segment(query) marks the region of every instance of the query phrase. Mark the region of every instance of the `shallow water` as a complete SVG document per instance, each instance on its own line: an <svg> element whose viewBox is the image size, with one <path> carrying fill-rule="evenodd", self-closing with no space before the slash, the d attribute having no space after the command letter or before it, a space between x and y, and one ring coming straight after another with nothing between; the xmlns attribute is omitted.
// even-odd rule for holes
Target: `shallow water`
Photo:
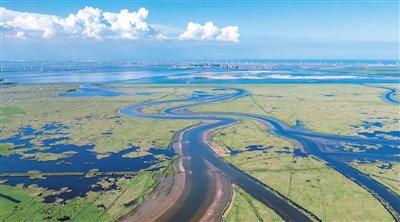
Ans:
<svg viewBox="0 0 400 222"><path fill-rule="evenodd" d="M48 172L55 173L67 173L80 172L85 173L93 169L97 169L101 172L136 172L143 169L146 169L160 163L156 156L160 154L170 157L175 155L172 149L153 148L149 149L150 155L136 158L124 158L123 155L137 150L139 148L133 146L117 153L110 153L105 158L97 159L97 153L93 151L94 145L77 145L65 143L69 138L63 134L57 135L59 137L43 140L43 144L38 150L33 144L32 139L39 134L44 136L58 132L66 128L64 125L48 124L38 131L28 126L21 128L21 132L12 137L1 140L0 143L14 143L17 147L14 149L21 149L28 148L30 150L23 152L27 154L44 153L53 153L57 154L69 151L77 152L70 156L56 160L43 161L39 161L32 158L23 158L23 155L17 154L6 156L0 156L0 160L1 164L0 173L26 173L29 171L36 170L44 173ZM15 185L19 183L24 183L25 185L36 184L42 187L56 190L67 186L72 191L61 195L56 196L69 199L77 196L81 196L88 191L90 186L98 181L102 177L88 178L81 176L50 176L45 179L31 179L27 176L5 176L0 179L8 179L7 184L11 185Z"/></svg>
<svg viewBox="0 0 400 222"><path fill-rule="evenodd" d="M320 70L319 66L314 65L312 68L296 64L287 64L283 61L280 65L276 64L271 68L267 70L259 70L254 67L243 64L241 70L232 70L219 67L206 68L182 66L183 67L176 67L169 64L165 65L149 64L102 62L61 62L57 63L29 62L4 62L2 69L3 78L6 82L27 83L64 83L68 82L81 83L95 83L118 82L122 81L131 82L154 83L218 83L222 82L239 83L321 83L329 82L334 83L354 83L395 82L399 83L399 77L392 73L384 74L364 74L358 72L360 65L350 61L346 61L347 67L341 65L341 70ZM333 64L331 60L320 61L321 68L330 63ZM396 64L396 61L383 61L383 64Z"/></svg>
<svg viewBox="0 0 400 222"><path fill-rule="evenodd" d="M99 83L134 80L144 78L154 78L160 76L175 74L185 74L193 72L193 70L188 68L184 69L180 68L174 68L166 66L145 66L129 65L107 64L93 64L89 63L83 64L70 63L60 64L36 64L33 62L24 64L20 63L8 64L5 62L2 70L2 77L6 82L25 83Z"/></svg>
<svg viewBox="0 0 400 222"><path fill-rule="evenodd" d="M78 90L61 93L58 95L61 97L92 97L97 96L112 97L116 96L123 95L123 93L114 91L111 90L100 86L98 86L87 84L83 84L85 85L80 86Z"/></svg>

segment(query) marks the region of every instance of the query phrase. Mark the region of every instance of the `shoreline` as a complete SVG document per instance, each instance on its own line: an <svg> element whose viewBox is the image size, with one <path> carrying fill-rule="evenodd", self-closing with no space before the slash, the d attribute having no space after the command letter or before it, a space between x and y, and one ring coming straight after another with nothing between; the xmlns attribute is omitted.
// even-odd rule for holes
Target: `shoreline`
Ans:
<svg viewBox="0 0 400 222"><path fill-rule="evenodd" d="M185 129L178 133L174 141L172 146L178 156L172 165L174 173L168 174L161 174L158 179L160 185L136 207L133 209L132 213L121 218L119 221L168 221L170 217L176 213L182 205L188 196L192 191L191 182L192 184L190 165L191 157L184 154L183 147L183 136L187 131L205 124L201 123ZM225 174L204 159L207 168L207 172L210 182L207 186L207 194L206 201L199 206L198 211L191 220L200 221L219 221L230 202L232 194L231 186L231 182Z"/></svg>
<svg viewBox="0 0 400 222"><path fill-rule="evenodd" d="M121 218L119 221L125 221L123 222L134 221L156 221L178 202L179 198L184 195L185 188L187 181L187 176L183 165L184 159L181 142L182 135L186 130L179 133L172 146L178 157L171 166L175 173L169 174L163 174L158 178L159 182L159 186L149 195L136 207L133 209L132 213Z"/></svg>

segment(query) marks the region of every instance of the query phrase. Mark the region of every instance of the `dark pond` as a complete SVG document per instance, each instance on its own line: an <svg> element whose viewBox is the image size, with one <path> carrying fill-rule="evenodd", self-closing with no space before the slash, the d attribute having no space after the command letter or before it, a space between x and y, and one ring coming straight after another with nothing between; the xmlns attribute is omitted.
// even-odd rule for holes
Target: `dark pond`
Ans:
<svg viewBox="0 0 400 222"><path fill-rule="evenodd" d="M227 147L229 151L230 155L234 155L234 156L247 151L265 151L273 147L273 146L266 147L261 145L249 145L251 146L247 146L245 149L241 149L241 150L230 147Z"/></svg>

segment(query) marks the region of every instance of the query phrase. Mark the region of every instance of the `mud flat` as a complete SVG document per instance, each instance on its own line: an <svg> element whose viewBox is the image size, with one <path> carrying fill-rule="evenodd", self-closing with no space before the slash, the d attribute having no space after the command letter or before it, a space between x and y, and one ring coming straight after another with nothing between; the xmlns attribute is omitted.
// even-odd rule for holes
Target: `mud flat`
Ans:
<svg viewBox="0 0 400 222"><path fill-rule="evenodd" d="M172 166L173 173L169 173L161 175L158 179L160 183L157 189L144 199L144 201L135 208L131 215L128 215L120 219L120 221L155 221L164 215L165 215L167 211L175 206L180 198L185 195L185 186L187 178L185 170L183 164L183 157L181 141L183 132L178 135L177 139L173 142L173 147L178 157L174 162Z"/></svg>
<svg viewBox="0 0 400 222"><path fill-rule="evenodd" d="M171 221L186 218L186 214L180 214L184 208L189 207L196 211L194 215L190 215L190 220L201 221L219 221L226 207L229 203L231 194L231 186L230 181L226 175L209 163L202 159L206 168L206 176L210 182L203 184L194 183L191 160L192 162L192 157L186 155L182 148L185 142L182 137L187 130L180 132L173 144L173 148L178 155L178 157L174 162L172 167L173 173L167 173L159 176L159 180L160 184L156 190L147 197L139 206L135 208L131 215L121 218L121 221ZM191 194L196 192L196 185L205 186L206 194L205 201L202 201L201 206L184 204L190 201Z"/></svg>

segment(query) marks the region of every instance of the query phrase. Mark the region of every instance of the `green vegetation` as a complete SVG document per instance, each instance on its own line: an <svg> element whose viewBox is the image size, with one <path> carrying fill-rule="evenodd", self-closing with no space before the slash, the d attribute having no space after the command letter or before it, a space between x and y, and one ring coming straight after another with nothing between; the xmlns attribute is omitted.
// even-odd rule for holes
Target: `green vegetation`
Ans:
<svg viewBox="0 0 400 222"><path fill-rule="evenodd" d="M362 85L346 84L269 84L243 85L237 87L245 88L252 94L251 97L247 97L194 107L193 109L197 111L215 111L228 110L232 112L254 113L276 118L294 126L299 119L306 128L316 131L335 134L350 135L354 135L360 132L370 132L374 130L389 131L394 131L398 130L398 110L381 99L381 94L387 90ZM364 121L384 123L382 127L370 127L368 128L363 126Z"/></svg>
<svg viewBox="0 0 400 222"><path fill-rule="evenodd" d="M263 125L257 121L243 118L239 120L239 123L227 128L222 129L217 131L213 136L213 140L224 148L228 152L228 147L233 150L238 150L245 151L249 145L262 145L267 147L265 148L278 147L283 147L294 148L293 144L281 138L274 136L267 132L267 128Z"/></svg>
<svg viewBox="0 0 400 222"><path fill-rule="evenodd" d="M0 115L3 116L11 116L20 114L24 114L24 112L21 108L17 107L4 107L0 108Z"/></svg>
<svg viewBox="0 0 400 222"><path fill-rule="evenodd" d="M53 134L36 136L33 141L37 153L24 153L27 149L14 149L15 145L11 143L0 144L0 155L21 154L23 158L31 158L37 161L58 160L75 154L74 152L54 153L48 152L42 143L46 139L64 136L69 138L61 142L79 145L93 144L98 159L134 146L140 147L136 151L125 154L124 157L135 158L148 155L150 147L165 148L170 144L173 136L177 131L197 123L191 120L163 120L139 119L122 116L116 112L119 107L147 102L184 98L196 90L211 92L208 88L139 85L129 84L120 84L108 85L113 89L130 94L114 97L80 97L75 98L57 97L57 94L77 86L72 84L45 84L3 86L2 131L2 138L13 136L20 132L21 127L29 125L36 129L40 129L47 123L61 123L67 126L60 135L58 131ZM257 178L283 195L307 209L324 221L334 221L340 216L343 221L391 221L392 217L372 195L330 168L323 162L313 157L296 157L293 153L295 145L268 132L265 126L251 119L240 119L238 124L216 131L211 139L222 148L225 155L229 155L230 150L242 151L236 155L226 156L224 159ZM382 101L379 96L386 90L359 85L297 84L299 85L240 85L251 92L253 96L212 104L208 104L195 109L201 111L224 111L256 113L274 117L294 126L299 119L309 129L322 132L349 135L377 130L387 131L398 130L398 111L393 106ZM96 221L114 221L132 211L157 185L157 175L169 171L168 167L155 172L141 171L134 177L128 175L121 177L104 177L96 186L103 187L103 191L90 191L83 197L78 197L66 202L58 201L49 205L43 202L44 197L67 190L53 191L34 186L9 186L5 184L0 184L0 219L8 221L46 221L53 220ZM225 221L260 220L272 221L281 220L278 216L239 188L234 186L234 196L232 204L225 217ZM355 168L367 173L397 193L399 193L398 171L400 165L393 163L393 167L386 169L379 168L383 163L360 164L354 163ZM40 172L32 171L28 173L31 178L43 179L44 175ZM90 178L97 176L101 173L94 168L83 176ZM260 145L266 150L248 151L250 145ZM383 126L364 126L363 121L383 123ZM166 105L146 109L146 112L156 113ZM169 160L164 156L156 156L163 161L160 166L166 166ZM107 190L112 186L117 188Z"/></svg>
<svg viewBox="0 0 400 222"><path fill-rule="evenodd" d="M280 193L300 205L314 214L323 221L331 221L337 219L338 215L345 221L391 221L392 217L380 203L368 192L329 167L323 162L313 157L296 157L293 153L293 149L288 148L278 143L266 151L246 151L233 156L224 157L224 159L250 174ZM253 130L248 131L247 122L244 120L241 124L229 127L223 135L217 133L217 138L224 137L219 141L225 141L234 140L233 144L243 144L250 138L258 138L261 133ZM269 143L258 144L268 147ZM266 133L262 127L259 131ZM267 138L275 136L269 134Z"/></svg>
<svg viewBox="0 0 400 222"><path fill-rule="evenodd" d="M366 163L354 162L353 161L352 166L365 173L370 175L370 176L384 185L394 192L400 195L400 180L399 176L400 168L400 163L394 162L376 162L372 163L370 162Z"/></svg>
<svg viewBox="0 0 400 222"><path fill-rule="evenodd" d="M43 179L45 178L41 171L33 170L29 170L31 171L28 171L29 178L32 179Z"/></svg>
<svg viewBox="0 0 400 222"><path fill-rule="evenodd" d="M0 219L8 221L51 221L62 220L85 221L115 221L120 217L132 211L133 207L140 203L147 194L152 191L157 184L156 177L157 172L145 172L133 178L126 177L116 180L112 178L106 178L99 183L106 191L89 192L85 198L79 197L65 203L57 203L49 204L43 203L43 198L57 192L38 187L33 185L28 187L16 186L15 187L2 184L0 186L0 193L2 194L0 198ZM111 184L117 184L117 189L106 190Z"/></svg>
<svg viewBox="0 0 400 222"><path fill-rule="evenodd" d="M68 129L64 130L70 139L66 142L78 145L95 144L94 150L100 154L104 154L112 152L118 152L134 145L146 150L152 147L166 147L170 142L174 133L183 128L195 124L195 121L176 121L141 119L137 119L121 116L117 114L117 109L123 106L154 100L171 99L174 92L178 92L177 96L193 91L193 89L176 90L175 88L157 88L153 89L145 86L129 85L121 85L122 89L130 88L138 91L145 90L154 93L150 96L141 96L135 95L129 96L107 97L91 97L63 98L55 96L59 93L65 92L71 85L30 85L10 86L4 87L3 92L4 101L11 106L15 106L22 107L26 112L18 117L12 116L12 123L3 127L3 137L6 138L16 134L22 126L30 125L34 128L38 129L48 123L61 123L67 125ZM37 138L36 144L40 145L42 140L47 138L43 136Z"/></svg>
<svg viewBox="0 0 400 222"><path fill-rule="evenodd" d="M146 156L152 154L146 151L133 151L135 152L130 152L126 154L123 155L123 157L132 158L136 158Z"/></svg>
<svg viewBox="0 0 400 222"><path fill-rule="evenodd" d="M5 156L10 155L15 152L13 151L15 150L13 150L15 146L14 144L10 143L3 143L1 144L0 145L0 155L5 155Z"/></svg>
<svg viewBox="0 0 400 222"><path fill-rule="evenodd" d="M33 160L42 161L51 161L66 158L73 155L77 153L78 152L72 151L68 151L60 153L42 152L29 153L29 154L24 153L22 154L22 158L35 159Z"/></svg>
<svg viewBox="0 0 400 222"><path fill-rule="evenodd" d="M224 215L223 220L228 222L233 221L282 221L282 219L273 211L269 208L264 205L260 202L253 198L247 193L237 186L233 185L233 194L232 199L230 205Z"/></svg>
<svg viewBox="0 0 400 222"><path fill-rule="evenodd" d="M134 85L119 85L122 91L130 92L143 91L151 91L151 96L131 95L112 97L78 97L74 98L58 97L58 94L76 86L61 84L45 84L43 85L24 85L2 86L4 107L20 107L11 109L2 109L2 114L7 115L10 124L4 124L2 130L2 138L8 138L19 133L21 127L30 126L35 130L41 130L45 124L62 124L67 126L60 131L50 131L31 137L34 148L14 149L15 145L11 143L1 144L1 155L21 154L22 158L29 158L37 161L58 160L75 154L75 151L58 153L53 153L43 145L43 140L64 137L69 137L56 143L70 143L78 145L94 144L93 150L98 153L98 159L113 153L135 146L139 147L135 153L127 153L126 157L138 157L148 153L148 149L153 147L162 148L168 147L174 134L181 129L196 123L195 121L179 121L136 119L117 114L117 109L123 106L156 100L172 99L185 94L190 94L194 89L185 88L181 90L174 87L158 88ZM59 200L50 204L42 202L46 196L63 192L68 192L68 188L57 191L49 190L35 186L10 186L3 183L0 188L1 213L0 219L8 221L62 221L66 220L79 221L114 221L132 211L158 184L157 176L165 171L169 161L165 156L157 155L156 158L163 162L152 167L163 167L153 172L139 171L136 177L128 175L118 178L103 178L96 186L103 187L103 191L90 191L83 197L78 197L65 202ZM33 179L44 179L47 174L36 171L29 171L28 176ZM81 176L89 178L97 176L102 172L94 169ZM32 153L23 153L33 149L37 151Z"/></svg>
<svg viewBox="0 0 400 222"><path fill-rule="evenodd" d="M3 128L4 125L8 125L12 123L12 121L11 117L21 115L19 114L24 114L24 112L21 108L17 107L4 107L0 108L0 120Z"/></svg>
<svg viewBox="0 0 400 222"><path fill-rule="evenodd" d="M157 185L157 181L155 177L156 173L152 172L147 172L140 174L133 179L125 178L120 179L115 183L120 187L116 190L112 190L102 193L92 192L88 192L86 200L99 207L103 209L107 213L103 213L97 220L102 219L107 219L112 221L116 220L122 216L127 214L132 211L133 208L143 201L144 197L152 191ZM87 213L87 209L81 209L83 210L79 213L83 215Z"/></svg>

